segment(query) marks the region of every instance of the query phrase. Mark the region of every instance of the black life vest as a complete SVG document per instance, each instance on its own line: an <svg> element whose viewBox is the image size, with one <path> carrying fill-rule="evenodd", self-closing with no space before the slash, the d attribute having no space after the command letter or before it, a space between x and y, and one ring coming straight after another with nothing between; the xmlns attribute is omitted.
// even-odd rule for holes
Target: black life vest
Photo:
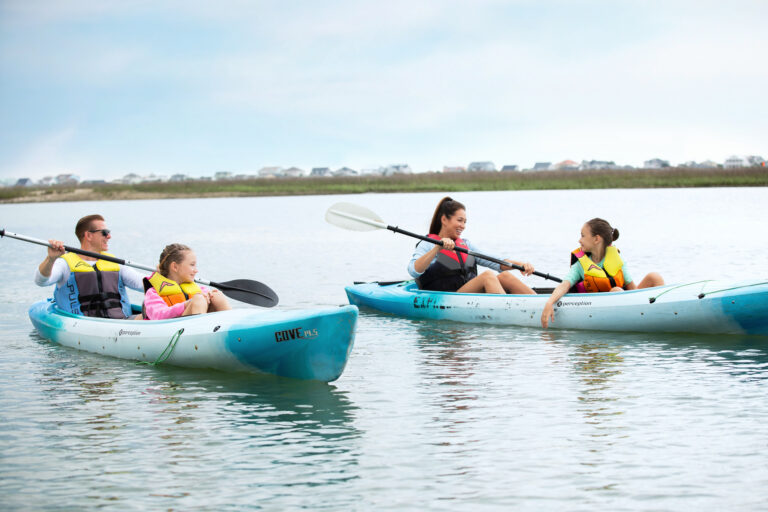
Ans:
<svg viewBox="0 0 768 512"><path fill-rule="evenodd" d="M453 250L441 249L431 264L416 281L420 289L453 292L457 290L466 283L477 276L477 265L474 256ZM462 238L458 238L454 242L457 247L469 250ZM429 233L429 238L440 240L439 236Z"/></svg>

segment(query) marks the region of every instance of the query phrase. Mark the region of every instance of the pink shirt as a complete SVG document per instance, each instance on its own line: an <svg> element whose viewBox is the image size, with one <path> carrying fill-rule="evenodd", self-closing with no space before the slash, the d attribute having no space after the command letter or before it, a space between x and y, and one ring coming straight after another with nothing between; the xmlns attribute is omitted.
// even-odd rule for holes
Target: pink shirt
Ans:
<svg viewBox="0 0 768 512"><path fill-rule="evenodd" d="M150 320L160 320L180 317L183 313L186 306L186 302L179 303L169 307L153 287L146 291L144 299L145 319ZM206 287L200 286L202 292L209 292Z"/></svg>

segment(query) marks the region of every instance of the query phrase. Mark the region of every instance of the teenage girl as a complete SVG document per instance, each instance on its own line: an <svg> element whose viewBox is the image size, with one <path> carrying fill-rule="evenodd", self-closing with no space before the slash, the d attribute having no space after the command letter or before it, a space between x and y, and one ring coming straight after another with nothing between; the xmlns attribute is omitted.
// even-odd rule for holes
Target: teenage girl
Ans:
<svg viewBox="0 0 768 512"><path fill-rule="evenodd" d="M617 292L664 285L664 280L659 273L653 272L646 275L639 285L635 284L619 254L618 249L611 243L619 238L619 229L612 228L608 222L599 218L594 218L585 223L581 230L579 242L580 247L572 252L571 257L572 265L568 274L555 289L546 303L541 318L542 327L547 328L549 323L554 321L554 304L570 290L578 293L599 292Z"/></svg>
<svg viewBox="0 0 768 512"><path fill-rule="evenodd" d="M194 281L197 270L195 253L188 247L182 244L172 244L165 247L160 256L157 272L153 273L149 278L144 278L145 297L143 307L144 318L148 320L158 320L232 309L227 300L219 290L198 286Z"/></svg>
<svg viewBox="0 0 768 512"><path fill-rule="evenodd" d="M466 210L463 204L446 196L438 203L430 225L429 237L443 242L442 246L423 241L418 243L408 267L409 274L414 278L421 289L464 293L523 294L534 294L535 292L512 274L504 271L513 268L453 250L458 247L476 252L480 252L472 243L460 237L466 226ZM506 261L524 268L523 274L527 276L535 270L531 263L523 263L507 259ZM493 269L478 274L477 264Z"/></svg>

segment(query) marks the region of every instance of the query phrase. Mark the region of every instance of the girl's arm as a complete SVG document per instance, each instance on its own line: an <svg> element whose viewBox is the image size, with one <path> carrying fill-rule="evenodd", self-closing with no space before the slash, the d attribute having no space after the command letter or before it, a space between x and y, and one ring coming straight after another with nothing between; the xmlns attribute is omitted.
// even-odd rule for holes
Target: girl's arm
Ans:
<svg viewBox="0 0 768 512"><path fill-rule="evenodd" d="M565 280L557 286L551 294L544 307L541 318L541 323L543 328L548 328L549 322L554 320L554 305L561 297L567 293L571 286L571 282Z"/></svg>
<svg viewBox="0 0 768 512"><path fill-rule="evenodd" d="M144 306L146 313L145 318L151 320L160 320L180 317L184 311L187 304L187 301L171 306L167 305L154 288L151 288L145 293Z"/></svg>

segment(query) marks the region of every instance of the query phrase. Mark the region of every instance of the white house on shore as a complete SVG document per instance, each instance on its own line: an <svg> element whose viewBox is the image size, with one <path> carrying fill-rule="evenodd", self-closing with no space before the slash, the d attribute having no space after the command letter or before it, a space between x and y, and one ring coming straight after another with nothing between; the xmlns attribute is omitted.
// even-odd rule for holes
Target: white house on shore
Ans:
<svg viewBox="0 0 768 512"><path fill-rule="evenodd" d="M669 161L657 158L646 160L644 163L643 168L648 169L658 169L671 167Z"/></svg>
<svg viewBox="0 0 768 512"><path fill-rule="evenodd" d="M481 171L488 172L495 172L496 168L494 163L490 161L475 161L477 162L472 162L468 165L467 170L469 172Z"/></svg>
<svg viewBox="0 0 768 512"><path fill-rule="evenodd" d="M283 176L286 177L297 178L302 177L306 174L304 170L297 167L292 167L288 168L283 171Z"/></svg>
<svg viewBox="0 0 768 512"><path fill-rule="evenodd" d="M343 167L341 168L336 170L333 174L334 176L341 177L357 176L359 175L357 171L347 167Z"/></svg>
<svg viewBox="0 0 768 512"><path fill-rule="evenodd" d="M283 169L279 166L268 166L261 168L258 172L258 176L261 178L271 178L278 177L282 176Z"/></svg>
<svg viewBox="0 0 768 512"><path fill-rule="evenodd" d="M332 173L329 167L316 167L312 169L310 173L310 177L332 177Z"/></svg>

